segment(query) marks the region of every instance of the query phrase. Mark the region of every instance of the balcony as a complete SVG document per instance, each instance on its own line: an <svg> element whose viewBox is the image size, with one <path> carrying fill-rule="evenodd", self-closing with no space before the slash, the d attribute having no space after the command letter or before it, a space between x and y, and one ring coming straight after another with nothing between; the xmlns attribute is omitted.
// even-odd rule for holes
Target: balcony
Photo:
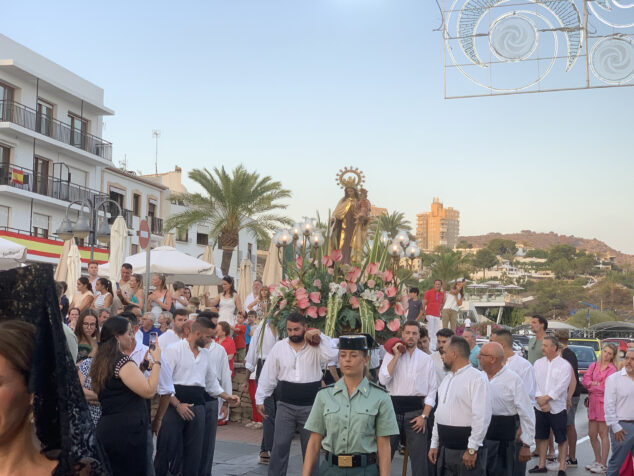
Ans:
<svg viewBox="0 0 634 476"><path fill-rule="evenodd" d="M76 184L46 175L36 174L31 169L9 164L0 164L0 185L8 185L15 188L35 193L60 200L69 202L73 202L79 200L88 200L92 203L96 203L96 201L109 198L107 196L98 191Z"/></svg>
<svg viewBox="0 0 634 476"><path fill-rule="evenodd" d="M36 110L15 102L9 101L0 101L0 122L10 122L30 130L41 134L61 142L67 145L73 146L107 160L112 160L112 144L100 138L80 130L73 129L68 125L57 120L38 114Z"/></svg>
<svg viewBox="0 0 634 476"><path fill-rule="evenodd" d="M128 230L132 230L134 228L133 223L133 216L134 216L132 211L127 209L121 208L121 213L127 226ZM112 225L117 217L118 213L117 207L110 202L105 205L110 216L108 219L108 224Z"/></svg>
<svg viewBox="0 0 634 476"><path fill-rule="evenodd" d="M155 216L150 216L149 219L149 225L151 233L157 235L162 235L163 233L163 220L159 218L153 217Z"/></svg>

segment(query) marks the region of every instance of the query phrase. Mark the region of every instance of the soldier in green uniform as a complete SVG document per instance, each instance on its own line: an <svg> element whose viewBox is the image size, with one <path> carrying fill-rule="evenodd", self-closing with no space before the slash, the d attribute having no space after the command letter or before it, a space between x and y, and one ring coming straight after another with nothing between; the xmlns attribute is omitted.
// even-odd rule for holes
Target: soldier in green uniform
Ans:
<svg viewBox="0 0 634 476"><path fill-rule="evenodd" d="M369 361L368 350L368 338L364 335L346 335L339 338L339 362L343 378L333 385L326 387L319 391L304 429L312 432L308 443L303 466L303 476L309 476L319 457L321 448L325 450L325 460L320 464L319 476L389 476L391 460L390 437L399 433L391 398L384 389L368 381L365 375L365 368Z"/></svg>

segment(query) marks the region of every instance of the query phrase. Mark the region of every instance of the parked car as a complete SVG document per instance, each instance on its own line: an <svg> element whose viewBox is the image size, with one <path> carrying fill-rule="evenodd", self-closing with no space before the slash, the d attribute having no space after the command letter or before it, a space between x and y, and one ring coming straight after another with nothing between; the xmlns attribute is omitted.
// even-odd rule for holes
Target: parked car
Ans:
<svg viewBox="0 0 634 476"><path fill-rule="evenodd" d="M569 345L568 348L574 352L578 362L578 371L580 383L583 379L583 377L591 364L597 361L597 356L591 347L584 345ZM581 393L587 393L587 389L581 385ZM574 339L570 339L571 342Z"/></svg>
<svg viewBox="0 0 634 476"><path fill-rule="evenodd" d="M597 358L598 359L600 355L601 349L601 343L599 339L589 338L569 338L569 345L582 346L590 347L594 351Z"/></svg>
<svg viewBox="0 0 634 476"><path fill-rule="evenodd" d="M517 354L527 359L528 357L528 350L527 346L530 339L530 336L526 335L521 335L517 334L512 336L513 338L514 346L516 344L520 346L522 350L521 354Z"/></svg>

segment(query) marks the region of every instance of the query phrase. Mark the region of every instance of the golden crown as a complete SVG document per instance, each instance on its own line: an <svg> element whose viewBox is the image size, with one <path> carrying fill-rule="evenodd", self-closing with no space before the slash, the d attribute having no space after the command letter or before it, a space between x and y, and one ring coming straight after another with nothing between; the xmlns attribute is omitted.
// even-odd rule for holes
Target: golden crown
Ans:
<svg viewBox="0 0 634 476"><path fill-rule="evenodd" d="M357 189L359 187L365 182L365 178L363 172L358 169L359 168L349 166L342 169L340 169L336 177L336 181L338 182L340 187L343 189L350 187Z"/></svg>

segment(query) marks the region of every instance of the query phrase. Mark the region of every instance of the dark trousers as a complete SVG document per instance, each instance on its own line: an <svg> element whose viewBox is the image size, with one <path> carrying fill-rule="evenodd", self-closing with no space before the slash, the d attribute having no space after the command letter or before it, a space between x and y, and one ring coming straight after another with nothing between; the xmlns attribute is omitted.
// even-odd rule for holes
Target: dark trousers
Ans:
<svg viewBox="0 0 634 476"><path fill-rule="evenodd" d="M515 450L515 441L505 441L485 440L484 444L487 454L486 470L488 476L513 476Z"/></svg>
<svg viewBox="0 0 634 476"><path fill-rule="evenodd" d="M400 432L405 434L410 462L412 476L428 476L428 466L427 462L428 446L428 434L422 432L418 433L412 428L411 420L422 414L422 409L409 412L396 414L396 419ZM397 449L400 437L399 435L395 435L390 438L392 459Z"/></svg>
<svg viewBox="0 0 634 476"><path fill-rule="evenodd" d="M183 420L170 404L165 414L159 433L157 441L157 451L154 463L157 476L176 474L182 469L182 476L198 476L202 454L205 423L205 405L196 405L189 408L196 415L192 421Z"/></svg>
<svg viewBox="0 0 634 476"><path fill-rule="evenodd" d="M290 449L295 432L299 432L302 451L304 457L310 434L311 433L303 428L313 406L298 406L278 401L275 424L275 435L269 463L268 476L285 476L287 472ZM318 468L316 464L311 474L317 475Z"/></svg>
<svg viewBox="0 0 634 476"><path fill-rule="evenodd" d="M205 402L205 425L202 449L202 454L199 475L202 476L209 476L211 473L215 448L218 417L218 399L213 399L213 400Z"/></svg>
<svg viewBox="0 0 634 476"><path fill-rule="evenodd" d="M273 445L275 430L275 425L277 401L277 389L272 395L264 400L264 406L266 417L263 417L262 424L263 422L263 432L260 451L271 452Z"/></svg>
<svg viewBox="0 0 634 476"><path fill-rule="evenodd" d="M466 450L456 450L440 447L438 452L437 469L438 476L482 476L486 474L486 468L487 452L485 447L481 447L477 453L477 457L475 467L469 471L465 466L461 458Z"/></svg>

